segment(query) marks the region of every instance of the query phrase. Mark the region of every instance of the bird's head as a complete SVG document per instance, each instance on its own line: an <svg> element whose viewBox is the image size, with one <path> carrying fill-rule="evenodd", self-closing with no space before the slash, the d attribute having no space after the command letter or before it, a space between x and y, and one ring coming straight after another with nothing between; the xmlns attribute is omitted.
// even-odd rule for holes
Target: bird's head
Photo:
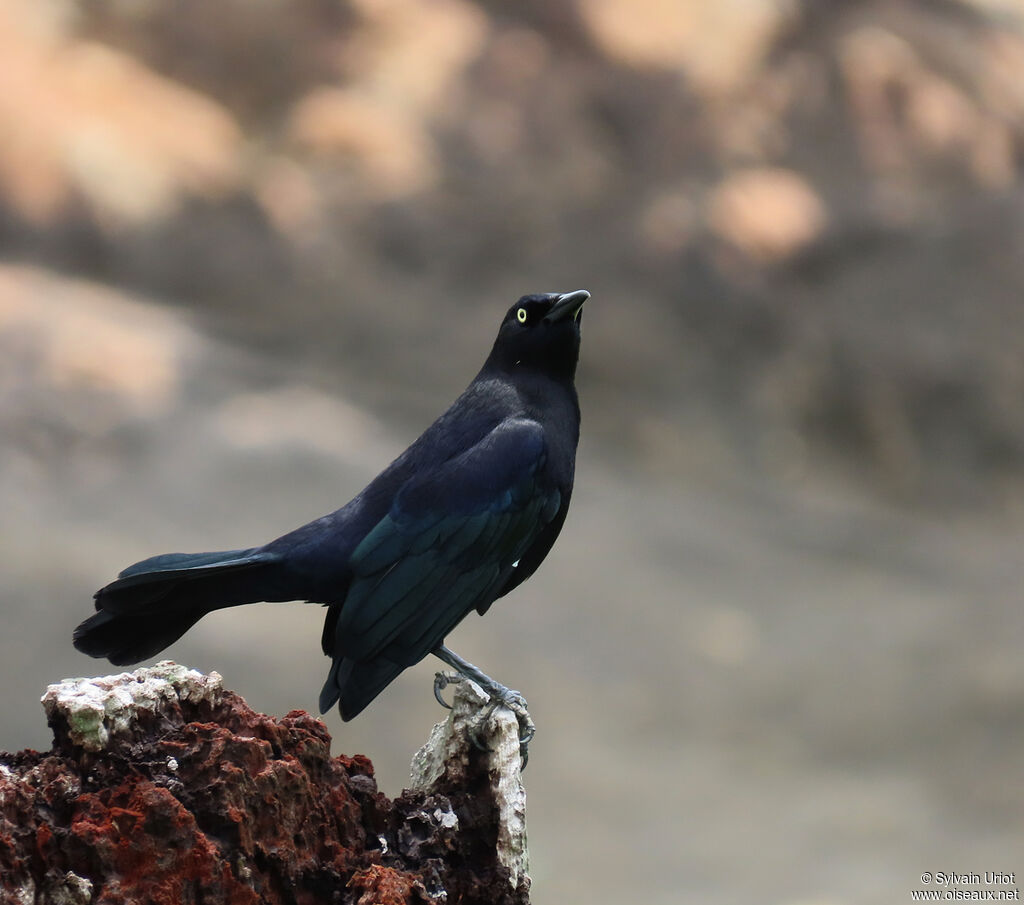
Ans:
<svg viewBox="0 0 1024 905"><path fill-rule="evenodd" d="M591 295L585 289L564 293L549 293L526 295L510 308L502 322L488 364L512 373L520 369L527 369L554 377L572 379L575 373L580 345L580 325L583 305Z"/></svg>

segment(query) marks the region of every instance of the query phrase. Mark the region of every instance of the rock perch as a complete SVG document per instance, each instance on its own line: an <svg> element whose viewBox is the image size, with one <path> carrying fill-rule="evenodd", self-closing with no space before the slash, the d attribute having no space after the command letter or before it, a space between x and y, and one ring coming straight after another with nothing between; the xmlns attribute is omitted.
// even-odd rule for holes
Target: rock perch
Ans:
<svg viewBox="0 0 1024 905"><path fill-rule="evenodd" d="M393 905L408 903L528 905L525 800L519 769L518 724L513 714L497 709L481 734L490 750L480 752L468 739L467 730L487 709L486 696L468 681L456 686L454 709L413 760L413 787L392 801L377 790L371 762L363 756L330 756L330 738L323 723L298 710L278 719L252 711L239 696L223 688L219 674L204 675L166 660L153 667L104 678L68 680L49 688L42 700L55 738L50 752L0 753L0 902L35 905L231 903Z"/></svg>

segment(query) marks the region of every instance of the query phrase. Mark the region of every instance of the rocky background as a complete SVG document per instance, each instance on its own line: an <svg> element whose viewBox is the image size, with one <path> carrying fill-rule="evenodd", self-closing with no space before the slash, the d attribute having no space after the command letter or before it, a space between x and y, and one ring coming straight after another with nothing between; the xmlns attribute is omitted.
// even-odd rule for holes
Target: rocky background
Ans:
<svg viewBox="0 0 1024 905"><path fill-rule="evenodd" d="M462 0L178 0L0 0L0 664L0 748L48 747L36 701L50 681L109 670L76 654L68 641L94 590L128 563L158 551L230 548L263 541L345 502L452 399L478 368L504 308L527 290L589 288L579 381L585 420L573 514L551 560L527 586L450 638L453 647L526 695L539 728L528 775L534 901L880 904L906 899L924 870L1023 870L1024 800L1016 754L1024 740L1023 568L1024 508L1024 5L1018 0L632 0L565 0L500 4ZM180 662L217 671L259 711L312 708L323 676L317 608L288 606L212 615L169 653ZM337 753L370 755L384 792L399 794L410 758L437 716L424 663L351 725L328 717Z"/></svg>

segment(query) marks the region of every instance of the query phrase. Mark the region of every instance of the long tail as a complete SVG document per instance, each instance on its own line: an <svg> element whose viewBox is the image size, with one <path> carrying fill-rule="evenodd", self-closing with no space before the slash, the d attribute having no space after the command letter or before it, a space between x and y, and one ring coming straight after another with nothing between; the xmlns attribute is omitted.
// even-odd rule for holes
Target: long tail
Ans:
<svg viewBox="0 0 1024 905"><path fill-rule="evenodd" d="M164 554L144 560L125 569L116 580L95 593L96 614L80 624L74 631L73 642L77 649L93 657L105 657L114 665L129 665L154 656L179 638L204 615L216 609L260 601L295 599L296 595L288 595L281 555L253 549L191 554Z"/></svg>

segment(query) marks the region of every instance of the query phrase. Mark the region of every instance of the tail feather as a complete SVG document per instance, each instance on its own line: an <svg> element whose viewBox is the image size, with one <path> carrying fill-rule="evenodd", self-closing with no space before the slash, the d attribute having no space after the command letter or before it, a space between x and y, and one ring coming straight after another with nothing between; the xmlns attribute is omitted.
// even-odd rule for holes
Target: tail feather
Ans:
<svg viewBox="0 0 1024 905"><path fill-rule="evenodd" d="M170 618L146 612L125 616L116 616L102 610L80 624L74 631L73 642L77 649L93 657L108 659L110 663L120 666L131 665L155 656L178 639L204 615L205 611L184 611Z"/></svg>
<svg viewBox="0 0 1024 905"><path fill-rule="evenodd" d="M95 596L97 609L119 614L135 612L158 603L186 582L197 582L193 588L206 595L230 592L230 583L223 580L227 574L276 561L274 556L251 549L195 554L164 554L141 561L123 570L117 579L98 591Z"/></svg>
<svg viewBox="0 0 1024 905"><path fill-rule="evenodd" d="M391 661L381 653L371 660L359 662L343 657L336 658L321 692L319 703L321 713L326 713L337 701L342 719L347 722L359 714L407 665Z"/></svg>
<svg viewBox="0 0 1024 905"><path fill-rule="evenodd" d="M127 567L119 573L119 580L137 576L141 577L157 575L164 572L191 569L207 566L218 566L227 564L233 561L250 561L263 555L257 553L257 547L236 550L195 553L171 553L152 556Z"/></svg>
<svg viewBox="0 0 1024 905"><path fill-rule="evenodd" d="M116 665L129 665L154 656L179 638L207 613L216 609L259 601L296 599L299 595L290 588L280 555L254 549L194 554L165 554L144 560L125 569L116 580L98 591L95 596L96 614L83 622L74 630L73 641L77 649L93 657L104 657Z"/></svg>

